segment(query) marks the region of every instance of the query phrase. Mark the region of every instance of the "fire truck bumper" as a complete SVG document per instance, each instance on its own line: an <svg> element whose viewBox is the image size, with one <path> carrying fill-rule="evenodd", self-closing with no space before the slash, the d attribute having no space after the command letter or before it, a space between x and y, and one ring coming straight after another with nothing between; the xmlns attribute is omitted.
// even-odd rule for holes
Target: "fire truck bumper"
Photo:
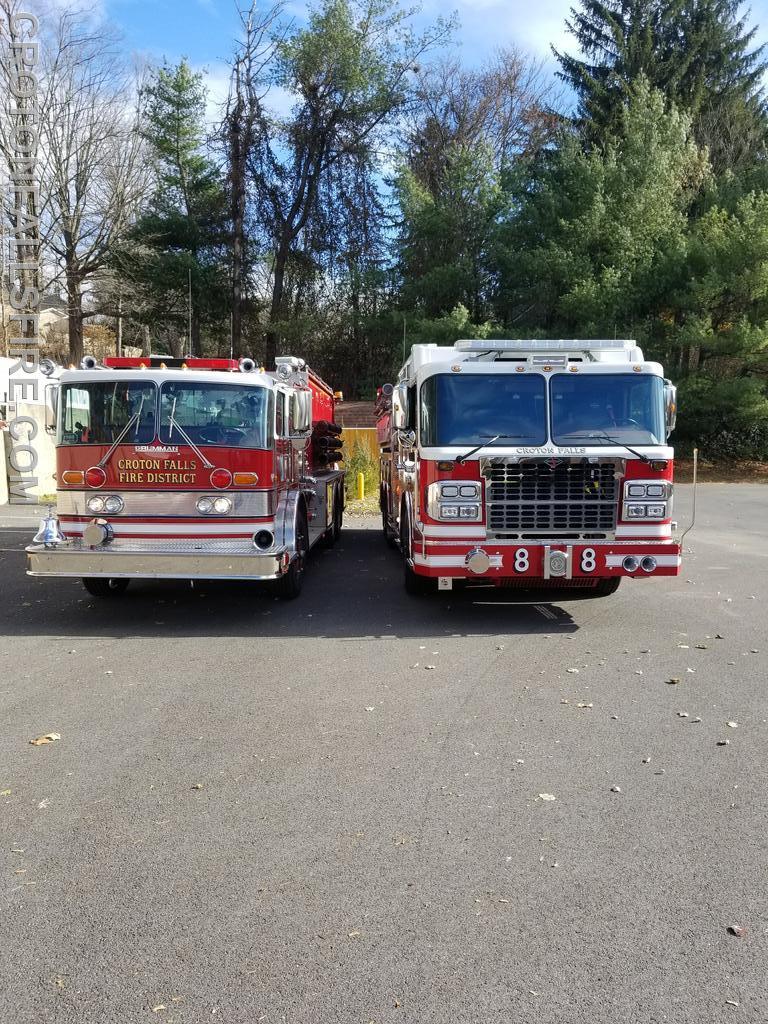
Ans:
<svg viewBox="0 0 768 1024"><path fill-rule="evenodd" d="M227 551L221 548L207 551L187 545L166 545L156 548L112 545L96 548L68 543L46 548L42 543L27 546L27 574L32 576L167 579L225 579L264 580L275 579L284 573L290 562L290 554L286 549L261 553L252 546L230 544Z"/></svg>
<svg viewBox="0 0 768 1024"><path fill-rule="evenodd" d="M504 544L479 542L473 545L463 544L428 543L414 551L413 563L416 574L432 577L447 577L482 580L503 585L515 584L532 586L568 583L587 586L590 581L616 577L646 578L679 575L681 561L681 547L676 541L655 542L651 541L602 542L569 544L553 542L541 543L514 543Z"/></svg>

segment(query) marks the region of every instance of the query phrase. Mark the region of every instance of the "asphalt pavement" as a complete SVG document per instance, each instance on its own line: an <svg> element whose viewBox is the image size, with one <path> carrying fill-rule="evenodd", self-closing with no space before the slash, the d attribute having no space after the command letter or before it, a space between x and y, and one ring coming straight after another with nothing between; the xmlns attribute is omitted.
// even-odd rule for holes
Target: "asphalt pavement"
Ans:
<svg viewBox="0 0 768 1024"><path fill-rule="evenodd" d="M611 599L565 601L492 590L410 597L402 589L398 556L386 548L373 520L348 520L338 546L314 556L300 600L282 604L254 585L132 584L124 598L99 602L74 582L26 578L22 550L34 529L25 510L0 510L0 1021L4 1024L130 1024L134 1022L252 1024L471 1024L712 1024L768 1021L768 821L767 718L768 487L725 484L699 487L699 523L688 539L680 578L626 582ZM680 487L677 514L685 519L691 488ZM36 747L29 740L51 732L61 738Z"/></svg>

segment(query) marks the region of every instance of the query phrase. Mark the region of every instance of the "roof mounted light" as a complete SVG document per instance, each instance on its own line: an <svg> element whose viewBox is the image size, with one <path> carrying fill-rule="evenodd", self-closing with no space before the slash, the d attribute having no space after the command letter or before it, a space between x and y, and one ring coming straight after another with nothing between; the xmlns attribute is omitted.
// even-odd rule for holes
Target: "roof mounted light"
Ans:
<svg viewBox="0 0 768 1024"><path fill-rule="evenodd" d="M87 355L82 358L80 364L80 368L84 370L93 370L99 367L99 361L93 356Z"/></svg>
<svg viewBox="0 0 768 1024"><path fill-rule="evenodd" d="M239 360L239 368L241 372L248 373L256 371L256 364L254 360L248 357L244 357Z"/></svg>
<svg viewBox="0 0 768 1024"><path fill-rule="evenodd" d="M555 340L533 339L506 339L502 340L490 339L463 339L455 342L454 346L457 350L471 352L507 351L549 353L588 350L630 351L636 348L637 342L633 340L579 339L561 339Z"/></svg>

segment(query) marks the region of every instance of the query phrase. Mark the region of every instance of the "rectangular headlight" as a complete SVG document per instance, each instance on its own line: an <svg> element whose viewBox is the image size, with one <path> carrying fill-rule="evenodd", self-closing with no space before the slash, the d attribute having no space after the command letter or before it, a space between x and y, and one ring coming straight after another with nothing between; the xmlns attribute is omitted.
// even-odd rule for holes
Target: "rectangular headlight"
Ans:
<svg viewBox="0 0 768 1024"><path fill-rule="evenodd" d="M636 518L645 518L646 514L646 506L639 504L627 504L625 507L625 518L629 519Z"/></svg>
<svg viewBox="0 0 768 1024"><path fill-rule="evenodd" d="M457 505L441 503L439 509L439 517L442 519L458 519L460 516L460 506Z"/></svg>
<svg viewBox="0 0 768 1024"><path fill-rule="evenodd" d="M463 505L458 507L460 508L459 518L470 520L478 520L480 517L480 510L478 505Z"/></svg>
<svg viewBox="0 0 768 1024"><path fill-rule="evenodd" d="M647 517L650 518L663 519L666 515L666 505L664 504L647 505Z"/></svg>

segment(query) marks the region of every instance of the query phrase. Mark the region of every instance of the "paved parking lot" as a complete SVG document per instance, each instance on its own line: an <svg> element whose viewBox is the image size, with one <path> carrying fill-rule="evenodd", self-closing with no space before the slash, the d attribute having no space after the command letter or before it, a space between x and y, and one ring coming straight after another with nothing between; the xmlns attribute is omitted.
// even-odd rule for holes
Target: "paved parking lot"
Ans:
<svg viewBox="0 0 768 1024"><path fill-rule="evenodd" d="M528 600L506 591L478 591L409 599L401 588L398 557L385 547L372 520L349 521L338 547L315 557L300 601L279 604L256 586L132 585L123 600L96 602L75 582L25 578L22 549L31 532L16 512L0 511L0 579L2 583L0 774L2 905L0 1020L10 1024L156 1021L313 1024L471 1022L567 1024L709 1024L768 1021L767 659L768 488L710 484L700 488L700 517L680 579L625 583L613 598L595 601ZM61 740L33 747L28 740L52 731ZM677 512L684 519L691 491L682 487Z"/></svg>

